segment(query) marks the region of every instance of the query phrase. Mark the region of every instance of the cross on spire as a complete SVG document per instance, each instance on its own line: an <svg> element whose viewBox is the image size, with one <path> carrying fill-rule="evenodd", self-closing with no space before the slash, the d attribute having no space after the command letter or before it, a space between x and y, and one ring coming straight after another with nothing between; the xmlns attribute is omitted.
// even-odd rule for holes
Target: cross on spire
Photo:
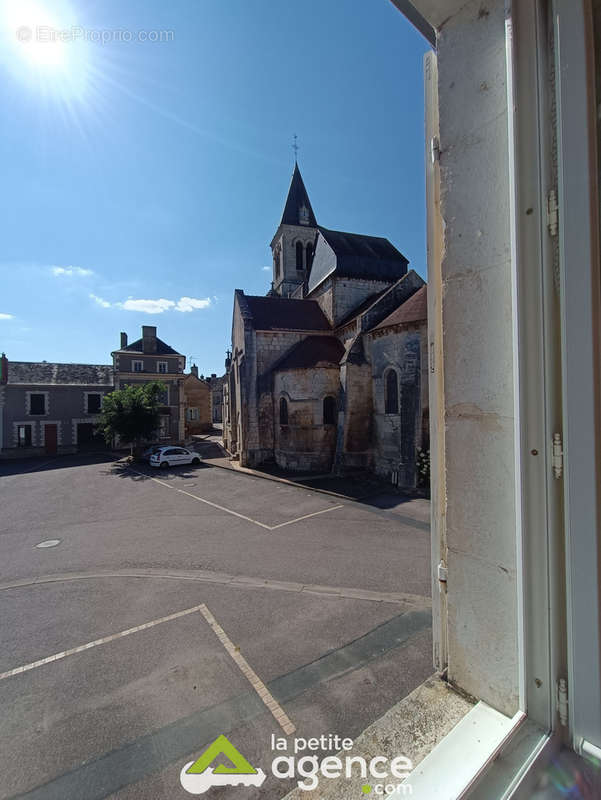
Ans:
<svg viewBox="0 0 601 800"><path fill-rule="evenodd" d="M296 132L293 136L293 142L292 147L294 154L295 158L295 162L297 162L297 159L299 147L297 141L298 136L297 138Z"/></svg>

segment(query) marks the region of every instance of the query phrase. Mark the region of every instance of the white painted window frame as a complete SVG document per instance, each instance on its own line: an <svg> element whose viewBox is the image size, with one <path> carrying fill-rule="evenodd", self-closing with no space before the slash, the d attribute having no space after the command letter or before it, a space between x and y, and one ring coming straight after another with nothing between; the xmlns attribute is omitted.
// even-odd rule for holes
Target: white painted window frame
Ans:
<svg viewBox="0 0 601 800"><path fill-rule="evenodd" d="M596 349L600 323L597 226L598 198L592 197L591 176L597 174L590 160L593 117L588 108L585 10L583 0L550 0L555 31L559 150L560 265L561 303L558 313L552 247L548 235L547 198L551 185L549 125L550 120L548 26L546 2L508 4L506 29L511 191L511 223L516 485L516 537L518 577L519 711L496 737L486 721L482 732L488 741L468 770L457 770L457 757L476 751L483 737L474 740L474 732L485 718L480 702L468 716L470 725L456 727L406 781L429 797L437 775L452 779L444 784L444 797L492 798L530 797L537 769L549 761L564 739L557 687L564 670L562 636L567 626L568 640L569 732L576 751L601 756L600 637L598 526L600 500L598 486L600 420L598 407L600 366ZM429 293L429 348L432 370L443 349L439 306L443 286L430 278L430 265L440 259L436 169L428 167L429 203L428 227L429 277L435 291ZM444 550L444 519L436 510L441 488L437 486L436 460L444 466L444 432L433 431L433 601L434 631L442 646L435 655L441 668L446 661L444 592L437 598L436 560ZM563 435L565 489L553 468L553 434ZM440 376L430 377L431 407L442 401ZM427 139L427 157L436 162L435 138ZM563 563L562 533L564 521L567 563ZM567 575L567 611L562 579ZM578 591L585 582L590 591ZM565 521L560 513L565 500Z"/></svg>
<svg viewBox="0 0 601 800"><path fill-rule="evenodd" d="M144 371L144 361L140 359L132 359L131 365L131 369L132 373L140 373ZM140 368L138 371L136 368L136 364L140 364Z"/></svg>
<svg viewBox="0 0 601 800"><path fill-rule="evenodd" d="M168 374L169 369L169 365L168 361L157 361L156 369L158 374ZM165 369L163 370L160 369L161 366L164 366Z"/></svg>

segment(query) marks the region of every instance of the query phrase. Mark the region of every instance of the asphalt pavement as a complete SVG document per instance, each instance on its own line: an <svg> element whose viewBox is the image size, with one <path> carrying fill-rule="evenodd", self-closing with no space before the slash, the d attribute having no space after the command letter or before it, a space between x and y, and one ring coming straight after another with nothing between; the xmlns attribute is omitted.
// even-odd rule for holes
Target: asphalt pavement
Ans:
<svg viewBox="0 0 601 800"><path fill-rule="evenodd" d="M308 737L329 733L353 738L432 673L429 600L429 538L422 507L412 520L406 505L401 514L390 501L369 506L298 487L211 467L182 467L160 472L99 457L66 459L21 466L0 463L0 753L0 798L80 800L98 798L188 798L179 782L180 769L222 733L253 763L269 774L261 788L227 787L209 789L207 798L281 798L296 782L271 776L271 735ZM293 724L294 734L283 732L283 717Z"/></svg>

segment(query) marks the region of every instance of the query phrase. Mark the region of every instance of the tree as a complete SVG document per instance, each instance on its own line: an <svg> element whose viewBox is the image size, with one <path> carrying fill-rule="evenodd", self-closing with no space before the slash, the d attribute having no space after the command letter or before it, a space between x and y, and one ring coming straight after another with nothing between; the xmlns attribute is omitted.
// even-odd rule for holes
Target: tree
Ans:
<svg viewBox="0 0 601 800"><path fill-rule="evenodd" d="M103 435L108 445L116 436L123 442L130 444L133 453L134 448L138 450L142 442L151 437L157 430L159 426L159 409L161 396L165 390L165 386L157 380L141 385L129 385L105 395L103 401L100 421L97 428Z"/></svg>

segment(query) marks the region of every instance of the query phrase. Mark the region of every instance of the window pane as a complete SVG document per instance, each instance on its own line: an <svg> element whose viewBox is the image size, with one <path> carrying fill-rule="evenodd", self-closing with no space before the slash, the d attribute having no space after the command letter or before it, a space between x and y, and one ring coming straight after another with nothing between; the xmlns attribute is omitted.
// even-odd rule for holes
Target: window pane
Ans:
<svg viewBox="0 0 601 800"><path fill-rule="evenodd" d="M323 425L331 425L336 424L336 413L337 411L335 398L331 396L324 397L323 406Z"/></svg>
<svg viewBox="0 0 601 800"><path fill-rule="evenodd" d="M280 398L280 425L288 425L288 407L287 402L285 398Z"/></svg>
<svg viewBox="0 0 601 800"><path fill-rule="evenodd" d="M30 394L30 414L41 415L45 414L45 394Z"/></svg>
<svg viewBox="0 0 601 800"><path fill-rule="evenodd" d="M391 368L386 375L385 390L385 413L392 414L398 414L398 381L396 372Z"/></svg>
<svg viewBox="0 0 601 800"><path fill-rule="evenodd" d="M96 413L100 412L101 408L101 394L89 394L87 397L87 409L88 413Z"/></svg>

